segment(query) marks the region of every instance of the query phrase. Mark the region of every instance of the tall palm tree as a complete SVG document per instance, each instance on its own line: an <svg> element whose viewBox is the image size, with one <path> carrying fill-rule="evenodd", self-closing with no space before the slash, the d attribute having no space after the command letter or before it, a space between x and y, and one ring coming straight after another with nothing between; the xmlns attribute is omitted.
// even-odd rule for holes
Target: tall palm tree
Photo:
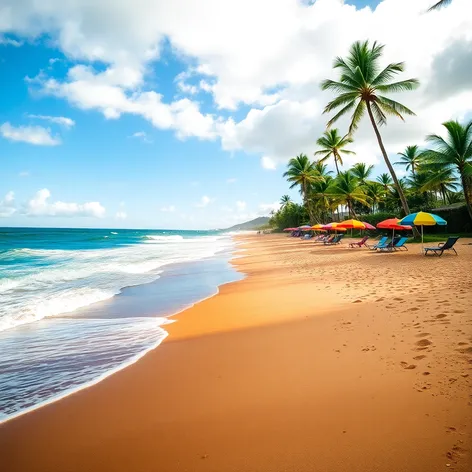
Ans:
<svg viewBox="0 0 472 472"><path fill-rule="evenodd" d="M428 11L436 10L444 7L448 5L453 1L451 0L440 0L429 8Z"/></svg>
<svg viewBox="0 0 472 472"><path fill-rule="evenodd" d="M358 179L360 185L364 187L370 182L370 177L373 171L374 167L373 165L367 165L364 163L356 163L350 170L353 175Z"/></svg>
<svg viewBox="0 0 472 472"><path fill-rule="evenodd" d="M324 132L323 136L317 140L316 144L322 148L314 153L315 155L322 155L318 162L323 162L332 156L336 167L337 174L339 174L339 169L338 164L343 165L342 157L341 154L355 154L354 152L343 148L354 141L350 137L344 136L345 137L340 136L337 129L333 129Z"/></svg>
<svg viewBox="0 0 472 472"><path fill-rule="evenodd" d="M415 175L416 170L420 162L421 158L419 149L417 145L413 145L411 146L407 146L404 152L397 154L401 156L400 161L393 163L396 165L404 165L407 171L411 169L412 174Z"/></svg>
<svg viewBox="0 0 472 472"><path fill-rule="evenodd" d="M319 160L314 163L314 168L317 173L321 176L325 178L332 175L332 171L329 171L328 168L327 164L323 164L325 163Z"/></svg>
<svg viewBox="0 0 472 472"><path fill-rule="evenodd" d="M360 186L358 180L351 172L347 171L348 172L340 172L338 176L333 181L327 194L332 197L336 205L342 204L348 207L349 216L357 217L352 204L355 202L361 203L362 205L369 206L369 198Z"/></svg>
<svg viewBox="0 0 472 472"><path fill-rule="evenodd" d="M282 209L289 205L293 203L291 197L288 195L283 195L280 200L280 208Z"/></svg>
<svg viewBox="0 0 472 472"><path fill-rule="evenodd" d="M398 92L412 90L419 85L418 79L409 79L396 82L389 82L393 77L404 70L404 63L391 63L381 70L379 62L384 46L374 42L371 46L367 40L363 42L357 41L351 47L347 59L336 57L333 67L341 72L340 81L326 80L321 84L322 90L332 90L339 95L325 107L324 113L328 113L342 107L328 122L328 128L345 114L353 110L349 131L351 135L356 129L366 110L377 138L380 149L398 192L405 214L409 214L408 204L392 165L387 154L378 127L387 123L387 115L392 115L404 120L403 115L415 115L409 108L383 95L390 92Z"/></svg>
<svg viewBox="0 0 472 472"><path fill-rule="evenodd" d="M309 196L310 200L313 202L315 211L317 212L321 221L326 221L329 212L332 208L333 200L330 194L330 189L333 179L331 176L327 175L324 180L316 183L312 186Z"/></svg>
<svg viewBox="0 0 472 472"><path fill-rule="evenodd" d="M293 188L299 186L305 207L311 220L313 220L313 214L309 203L308 196L310 188L314 183L321 181L324 178L318 174L315 168L315 164L309 160L309 159L305 154L301 154L290 160L287 167L287 171L283 175L291 183L290 188Z"/></svg>
<svg viewBox="0 0 472 472"><path fill-rule="evenodd" d="M434 148L424 151L422 155L430 165L435 165L439 167L452 169L456 170L459 174L469 215L472 220L472 120L462 126L458 121L449 121L442 124L447 129L447 135L446 139L438 135L430 135L426 138L428 142L432 144Z"/></svg>
<svg viewBox="0 0 472 472"><path fill-rule="evenodd" d="M377 177L376 181L383 187L384 191L384 192L388 192L392 186L394 184L393 183L392 179L388 173L383 173Z"/></svg>

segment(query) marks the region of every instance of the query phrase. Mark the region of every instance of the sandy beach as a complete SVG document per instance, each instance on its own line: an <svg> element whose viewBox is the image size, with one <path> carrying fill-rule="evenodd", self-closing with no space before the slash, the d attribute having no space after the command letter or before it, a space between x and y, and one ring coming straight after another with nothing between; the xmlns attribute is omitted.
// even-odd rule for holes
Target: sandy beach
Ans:
<svg viewBox="0 0 472 472"><path fill-rule="evenodd" d="M366 471L398 472L471 471L472 465L472 240L460 239L456 247L460 256L422 257L419 245L411 245L408 252L381 255L365 249L348 249L346 240L342 246L326 247L281 235L239 236L239 256L232 263L247 276L244 280L222 286L219 294L174 317L176 322L165 327L169 334L164 343L139 361L94 386L0 425L1 470L7 472L103 472L107 471L164 472L251 472Z"/></svg>

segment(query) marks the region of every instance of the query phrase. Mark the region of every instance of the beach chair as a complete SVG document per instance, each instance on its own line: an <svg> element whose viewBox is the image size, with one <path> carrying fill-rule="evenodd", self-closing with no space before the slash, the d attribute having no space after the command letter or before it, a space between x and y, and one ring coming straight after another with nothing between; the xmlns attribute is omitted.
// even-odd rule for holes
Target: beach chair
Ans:
<svg viewBox="0 0 472 472"><path fill-rule="evenodd" d="M335 237L335 235L333 235L325 237L325 239L320 239L319 241L315 241L316 244L317 242L326 244L332 241Z"/></svg>
<svg viewBox="0 0 472 472"><path fill-rule="evenodd" d="M366 241L370 238L368 236L364 236L360 241L355 242L351 242L349 245L349 247L353 248L356 247L360 247L365 246L367 247Z"/></svg>
<svg viewBox="0 0 472 472"><path fill-rule="evenodd" d="M375 244L373 245L367 245L366 243L366 247L373 250L377 249L378 247L382 247L387 246L388 237L384 236Z"/></svg>
<svg viewBox="0 0 472 472"><path fill-rule="evenodd" d="M459 238L460 237L449 237L447 241L444 243L439 243L437 247L430 247L424 248L425 254L426 255L428 255L428 252L432 252L431 253L440 257L443 253L445 251L452 250L457 255L458 255L454 247L453 247Z"/></svg>
<svg viewBox="0 0 472 472"><path fill-rule="evenodd" d="M408 247L404 245L407 242L408 238L406 237L402 237L393 245L393 249L395 250L399 250L403 249L408 251Z"/></svg>
<svg viewBox="0 0 472 472"><path fill-rule="evenodd" d="M342 239L344 235L343 234L335 236L336 237L330 241L323 243L326 245L332 245L339 244Z"/></svg>

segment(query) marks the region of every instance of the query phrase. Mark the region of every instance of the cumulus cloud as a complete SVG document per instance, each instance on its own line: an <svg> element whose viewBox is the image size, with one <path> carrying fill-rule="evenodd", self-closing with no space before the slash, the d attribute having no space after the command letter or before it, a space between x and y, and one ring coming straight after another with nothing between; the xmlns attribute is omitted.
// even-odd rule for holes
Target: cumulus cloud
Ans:
<svg viewBox="0 0 472 472"><path fill-rule="evenodd" d="M127 213L123 211L118 211L115 216L116 219L119 220L125 220L127 217Z"/></svg>
<svg viewBox="0 0 472 472"><path fill-rule="evenodd" d="M203 208L207 206L212 202L215 200L207 196L202 196L200 202L196 203L194 206L198 208Z"/></svg>
<svg viewBox="0 0 472 472"><path fill-rule="evenodd" d="M386 44L384 63L406 61L407 72L403 77L419 77L422 84L420 90L395 96L414 110L419 117L408 118L407 124L392 119L382 131L388 151L394 154L408 144L421 143L425 134L436 131L438 124L452 117L461 116L472 109L472 85L468 69L472 28L469 0L457 0L439 12L425 13L432 0L382 0L375 9L367 7L359 9L341 0L318 0L314 2L295 0L241 0L237 2L205 0L204 6L191 0L122 2L118 5L112 0L103 0L91 3L50 0L46 6L33 0L4 0L0 9L0 32L28 38L49 34L68 58L81 63L71 67L63 80L38 75L35 85L45 93L66 99L72 105L85 110L97 110L109 119L117 119L123 114L139 115L159 129L173 130L179 138L220 139L223 149L231 151L239 150L259 155L264 168L272 169L300 152L312 155L317 137L323 132L328 118L320 113L331 96L319 89L320 80L336 76L332 69L333 57L345 55L352 41L368 37ZM162 96L151 83L153 61L159 61L162 48L169 45L179 58L184 57L189 65L174 78L180 98ZM362 159L364 153L371 162L377 162L380 155L372 131L367 124L359 129L353 148ZM214 108L197 102L202 92L213 99ZM340 132L348 128L346 120L339 123ZM244 104L244 114L231 115ZM104 64L99 70L89 64Z"/></svg>
<svg viewBox="0 0 472 472"><path fill-rule="evenodd" d="M44 128L40 126L22 126L14 127L9 122L5 122L0 127L0 132L3 137L11 141L24 142L35 145L54 146L60 144L61 142L59 138L51 135L51 130L48 128Z"/></svg>
<svg viewBox="0 0 472 472"><path fill-rule="evenodd" d="M0 202L0 217L8 217L12 215L16 212L16 207L15 203L14 192L13 191L9 191Z"/></svg>
<svg viewBox="0 0 472 472"><path fill-rule="evenodd" d="M23 41L19 41L14 39L1 36L0 37L0 45L17 47L21 47L24 44Z"/></svg>
<svg viewBox="0 0 472 472"><path fill-rule="evenodd" d="M160 211L163 212L175 212L176 208L174 205L168 205L170 206L165 206L160 208Z"/></svg>
<svg viewBox="0 0 472 472"><path fill-rule="evenodd" d="M74 126L75 126L75 121L67 117L59 116L52 116L42 115L28 114L27 116L30 118L34 119L38 119L48 121L52 123L60 125L66 128L70 128Z"/></svg>
<svg viewBox="0 0 472 472"><path fill-rule="evenodd" d="M28 216L40 216L63 217L89 217L100 218L105 215L105 208L98 202L87 202L82 204L76 203L68 203L60 201L50 202L51 192L45 188L38 191L32 199L27 202L25 210L25 214Z"/></svg>

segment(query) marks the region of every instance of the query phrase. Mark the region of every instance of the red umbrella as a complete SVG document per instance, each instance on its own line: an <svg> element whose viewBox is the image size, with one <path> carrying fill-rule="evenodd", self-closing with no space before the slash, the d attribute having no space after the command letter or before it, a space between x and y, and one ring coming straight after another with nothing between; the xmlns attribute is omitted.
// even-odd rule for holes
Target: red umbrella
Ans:
<svg viewBox="0 0 472 472"><path fill-rule="evenodd" d="M370 230L375 230L376 228L372 225L366 222L361 222L365 225L365 229Z"/></svg>
<svg viewBox="0 0 472 472"><path fill-rule="evenodd" d="M394 234L395 230L401 231L402 230L411 230L412 228L411 226L403 225L399 225L398 223L400 220L396 218L392 218L394 219L388 219L381 222L377 224L377 228L382 229L389 229L393 230L392 237L392 242L394 238Z"/></svg>
<svg viewBox="0 0 472 472"><path fill-rule="evenodd" d="M284 231L294 231L298 228L286 228L284 229L282 230Z"/></svg>

